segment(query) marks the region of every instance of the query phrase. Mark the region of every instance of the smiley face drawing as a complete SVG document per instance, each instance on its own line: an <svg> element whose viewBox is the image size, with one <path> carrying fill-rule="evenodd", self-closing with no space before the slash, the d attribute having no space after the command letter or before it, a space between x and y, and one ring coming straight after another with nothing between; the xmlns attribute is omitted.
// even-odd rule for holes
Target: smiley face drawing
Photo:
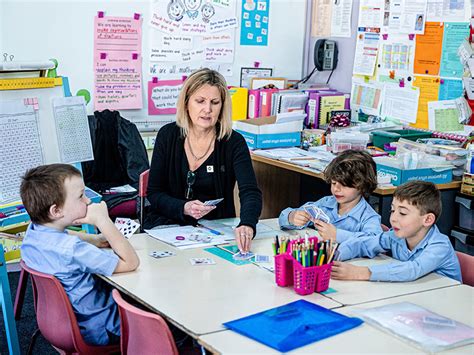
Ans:
<svg viewBox="0 0 474 355"><path fill-rule="evenodd" d="M182 4L180 0L171 0L168 5L167 9L168 15L170 19L176 21L180 21L183 17L183 15L185 11L184 5Z"/></svg>
<svg viewBox="0 0 474 355"><path fill-rule="evenodd" d="M195 19L198 15L198 10L201 4L202 0L184 0L184 4L186 8L187 12L186 12L188 16L192 19Z"/></svg>
<svg viewBox="0 0 474 355"><path fill-rule="evenodd" d="M215 10L213 6L209 4L204 4L201 9L202 16L202 20L206 23L208 23L211 17L214 16L215 12Z"/></svg>

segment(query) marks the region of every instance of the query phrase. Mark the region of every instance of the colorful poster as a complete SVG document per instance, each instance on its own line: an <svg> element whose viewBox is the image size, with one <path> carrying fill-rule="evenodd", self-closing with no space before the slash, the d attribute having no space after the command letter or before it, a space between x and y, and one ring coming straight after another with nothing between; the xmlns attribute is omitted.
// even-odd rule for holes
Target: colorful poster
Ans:
<svg viewBox="0 0 474 355"><path fill-rule="evenodd" d="M319 0L313 0L312 7L312 13L311 30L312 30L311 37L327 37L331 36L332 5L333 2L329 1Z"/></svg>
<svg viewBox="0 0 474 355"><path fill-rule="evenodd" d="M242 0L241 32L240 45L267 46L268 42L269 12L270 0Z"/></svg>
<svg viewBox="0 0 474 355"><path fill-rule="evenodd" d="M363 113L370 115L378 116L380 112L382 93L383 88L381 84L375 83L369 83L353 81L352 85L350 102L352 110L353 109L357 110L361 109Z"/></svg>
<svg viewBox="0 0 474 355"><path fill-rule="evenodd" d="M464 125L459 122L461 114L456 104L455 100L447 100L445 101L437 101L429 102L428 104L429 124L428 129L443 132L464 132Z"/></svg>
<svg viewBox="0 0 474 355"><path fill-rule="evenodd" d="M210 63L216 62L223 63L233 63L234 59L235 28L239 25L235 13L235 0L164 0L151 2L151 15L150 24L152 28L150 32L150 61L164 63L159 66L170 68L184 64L194 67L208 67Z"/></svg>
<svg viewBox="0 0 474 355"><path fill-rule="evenodd" d="M429 0L427 6L427 21L450 22L463 22L468 20L470 16L472 10L469 12L469 0Z"/></svg>
<svg viewBox="0 0 474 355"><path fill-rule="evenodd" d="M384 3L389 2L389 0L360 0L359 7L358 28L364 27L367 28L381 28L383 24L383 20L384 12L383 14L384 7Z"/></svg>
<svg viewBox="0 0 474 355"><path fill-rule="evenodd" d="M386 0L384 10L383 33L398 34L402 33L411 34L424 34L424 27L426 19L426 8L427 0Z"/></svg>
<svg viewBox="0 0 474 355"><path fill-rule="evenodd" d="M142 25L142 18L138 17L100 17L96 16L94 20L94 53L106 53L110 54L117 53L121 54L125 52L132 53L141 53Z"/></svg>
<svg viewBox="0 0 474 355"><path fill-rule="evenodd" d="M418 112L416 122L411 126L428 129L428 102L438 100L439 84L439 78L435 77L425 76L415 76L413 86L418 87L420 91L418 106Z"/></svg>
<svg viewBox="0 0 474 355"><path fill-rule="evenodd" d="M96 56L94 63L95 81L94 94L94 106L95 110L101 110L108 109L112 110L127 109L140 109L143 107L142 98L141 73L142 58L137 55L128 53L121 55L117 54L113 56L103 53L99 56Z"/></svg>
<svg viewBox="0 0 474 355"><path fill-rule="evenodd" d="M416 40L414 70L414 74L420 74L439 75L440 62L442 47L443 32L444 28L443 24L438 22L427 22L425 26L425 33L422 35L417 35Z"/></svg>
<svg viewBox="0 0 474 355"><path fill-rule="evenodd" d="M148 82L148 115L153 115L176 114L176 105L180 91L182 87L184 80L155 80Z"/></svg>
<svg viewBox="0 0 474 355"><path fill-rule="evenodd" d="M462 80L450 79L440 79L439 94L439 100L451 100L463 96L463 91L464 89Z"/></svg>
<svg viewBox="0 0 474 355"><path fill-rule="evenodd" d="M358 32L356 44L354 63L353 74L356 74L370 76L374 75L377 58L380 36L380 34L376 32Z"/></svg>
<svg viewBox="0 0 474 355"><path fill-rule="evenodd" d="M141 75L141 55L142 19L138 14L133 17L104 17L102 13L94 19L94 110L115 109L139 109L143 107L142 98Z"/></svg>
<svg viewBox="0 0 474 355"><path fill-rule="evenodd" d="M414 48L415 42L409 39L406 35L395 35L390 34L389 36L384 36L380 43L377 74L380 81L384 81L387 77L394 80L398 83L399 79L404 79L407 83L407 78L413 74ZM384 76L384 80L380 78Z"/></svg>
<svg viewBox="0 0 474 355"><path fill-rule="evenodd" d="M440 76L453 77L462 77L464 69L457 51L466 37L467 38L469 34L469 23L466 22L462 23L449 23L445 22L444 26L444 30L442 50L440 72Z"/></svg>

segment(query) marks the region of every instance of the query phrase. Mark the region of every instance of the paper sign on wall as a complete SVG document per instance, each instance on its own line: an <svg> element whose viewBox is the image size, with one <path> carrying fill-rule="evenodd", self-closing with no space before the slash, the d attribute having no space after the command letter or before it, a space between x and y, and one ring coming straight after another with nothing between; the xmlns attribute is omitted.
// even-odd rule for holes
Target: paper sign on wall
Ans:
<svg viewBox="0 0 474 355"><path fill-rule="evenodd" d="M268 43L269 13L270 0L244 0L242 1L241 30L241 35L240 44L243 45L266 46Z"/></svg>
<svg viewBox="0 0 474 355"><path fill-rule="evenodd" d="M123 54L114 57L108 56L104 58L96 57L94 61L95 81L94 104L95 110L114 109L142 109L141 69L141 57L135 59L129 54Z"/></svg>
<svg viewBox="0 0 474 355"><path fill-rule="evenodd" d="M148 82L148 115L153 115L176 114L176 105L178 97L184 81L180 80L164 80L158 81L157 80Z"/></svg>

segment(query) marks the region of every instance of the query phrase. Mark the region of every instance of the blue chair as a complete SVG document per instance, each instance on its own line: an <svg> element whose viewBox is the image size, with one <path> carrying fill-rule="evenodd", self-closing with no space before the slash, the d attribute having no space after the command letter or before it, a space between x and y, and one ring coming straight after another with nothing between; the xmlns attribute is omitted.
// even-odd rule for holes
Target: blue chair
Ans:
<svg viewBox="0 0 474 355"><path fill-rule="evenodd" d="M3 247L0 246L1 251L0 252L0 302L2 307L2 311L4 319L5 328L8 345L8 349L10 354L20 354L20 349L19 345L17 332L15 319L13 313L13 307L11 299L11 294L7 272L5 259L4 254Z"/></svg>

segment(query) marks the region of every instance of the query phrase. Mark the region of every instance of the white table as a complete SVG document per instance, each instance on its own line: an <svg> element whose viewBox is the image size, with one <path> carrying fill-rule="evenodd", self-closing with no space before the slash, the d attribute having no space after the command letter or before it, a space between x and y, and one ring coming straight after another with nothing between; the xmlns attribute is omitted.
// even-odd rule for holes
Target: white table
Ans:
<svg viewBox="0 0 474 355"><path fill-rule="evenodd" d="M136 272L114 275L104 279L119 289L163 316L178 327L194 337L204 334L224 330L222 323L301 299L291 288L281 288L276 285L273 273L256 267L252 264L237 266L219 257L200 249L179 250L152 238L145 234L133 235L130 241L139 255L141 263ZM327 308L335 308L342 305L317 293L303 298ZM192 266L189 259L194 257L212 257L217 265ZM167 250L175 252L176 256L159 259L148 256L149 252L155 250Z"/></svg>
<svg viewBox="0 0 474 355"><path fill-rule="evenodd" d="M365 323L363 325L343 333L297 349L288 353L313 354L423 354L426 353L412 346L407 342ZM464 323L472 327L474 326L474 309L472 304L474 297L474 288L463 285L450 287L412 294L369 303L355 307L342 307L334 311L350 316L354 316L354 308L368 308L406 301L417 304L439 314ZM205 335L199 338L199 343L214 352L225 354L277 354L277 351L251 339L228 330L221 332ZM474 354L474 344L445 351L436 354Z"/></svg>
<svg viewBox="0 0 474 355"><path fill-rule="evenodd" d="M435 273L431 273L414 281L408 282L385 282L363 281L352 281L330 280L330 287L338 292L327 294L330 298L345 305L354 305L405 295L452 286L461 285L458 281ZM396 261L389 257L382 255L372 259L356 259L349 261L352 264L363 266L391 263Z"/></svg>
<svg viewBox="0 0 474 355"><path fill-rule="evenodd" d="M337 292L325 294L326 296L344 305L354 305L418 292L452 286L459 285L458 281L433 273L431 273L417 280L410 282L384 282L362 281L341 281L331 279L329 287L337 291ZM360 258L349 261L352 264L363 266L391 263L397 261L385 255L380 255L373 259L364 259ZM261 239L253 241L251 250L256 254L272 255L272 241L268 239Z"/></svg>

